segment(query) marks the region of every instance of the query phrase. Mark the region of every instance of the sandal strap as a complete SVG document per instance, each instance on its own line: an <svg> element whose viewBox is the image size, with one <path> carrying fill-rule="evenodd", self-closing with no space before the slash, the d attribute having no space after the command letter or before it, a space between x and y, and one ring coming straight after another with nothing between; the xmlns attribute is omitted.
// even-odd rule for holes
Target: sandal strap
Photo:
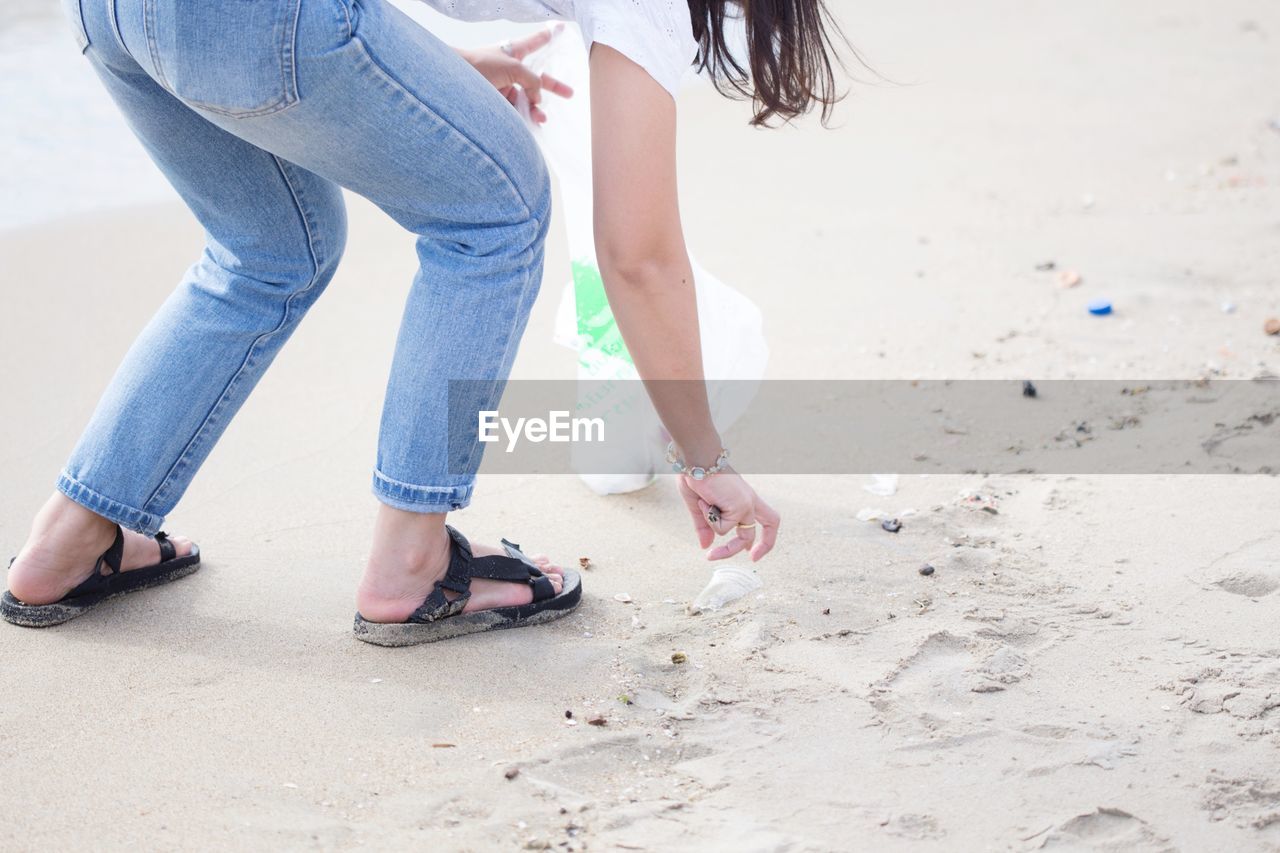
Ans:
<svg viewBox="0 0 1280 853"><path fill-rule="evenodd" d="M549 577L513 543L505 539L501 540L508 556L492 555L478 558L474 557L468 539L451 526L445 525L451 539L450 563L445 576L439 581L423 603L410 616L407 621L413 623L431 622L461 613L471 595L469 583L476 578L528 584L532 590L534 602L551 599L557 594ZM447 589L457 596L451 600L444 594Z"/></svg>
<svg viewBox="0 0 1280 853"><path fill-rule="evenodd" d="M539 567L520 550L519 546L503 538L502 543L508 556L492 555L474 560L471 567L473 577L528 584L533 592L533 601L537 602L554 597L556 593L551 581Z"/></svg>
<svg viewBox="0 0 1280 853"><path fill-rule="evenodd" d="M529 582L533 590L533 601L538 602L556 597L556 592L551 580L544 574L540 572L536 576L531 575Z"/></svg>
<svg viewBox="0 0 1280 853"><path fill-rule="evenodd" d="M159 545L160 549L161 563L166 562L176 557L176 549L164 531L159 531L154 537Z"/></svg>
<svg viewBox="0 0 1280 853"><path fill-rule="evenodd" d="M522 561L509 557L493 555L475 559L472 563L471 568L472 577L493 580L524 583L528 583L532 573L539 571L536 567L532 570Z"/></svg>
<svg viewBox="0 0 1280 853"><path fill-rule="evenodd" d="M450 526L446 525L446 529L451 539L451 552L449 565L445 577L437 584L443 587L461 595L470 595L469 585L472 576L471 567L474 561L469 542L460 532Z"/></svg>
<svg viewBox="0 0 1280 853"><path fill-rule="evenodd" d="M446 529L450 536L450 561L444 578L436 582L434 589L423 602L406 620L411 623L427 623L458 614L462 611L470 597L471 566L473 562L472 552L468 540L452 526L446 525ZM445 589L456 594L452 601L445 595Z"/></svg>
<svg viewBox="0 0 1280 853"><path fill-rule="evenodd" d="M98 559L95 563L93 573L69 592L63 599L71 599L87 594L96 592L105 585L111 576L120 573L124 546L124 535L121 527L117 523L115 537L112 544ZM106 575L102 574L101 568L104 561L110 570Z"/></svg>
<svg viewBox="0 0 1280 853"><path fill-rule="evenodd" d="M537 602L556 597L556 591L551 581L536 563L535 563L521 551L520 546L503 538L501 542L510 557L520 561L527 567L529 576L528 581L533 590L533 601Z"/></svg>
<svg viewBox="0 0 1280 853"><path fill-rule="evenodd" d="M109 574L118 574L121 569L124 545L124 537L121 525L115 524L115 537L112 544L99 558L95 565L94 573L98 574L104 561L111 570Z"/></svg>

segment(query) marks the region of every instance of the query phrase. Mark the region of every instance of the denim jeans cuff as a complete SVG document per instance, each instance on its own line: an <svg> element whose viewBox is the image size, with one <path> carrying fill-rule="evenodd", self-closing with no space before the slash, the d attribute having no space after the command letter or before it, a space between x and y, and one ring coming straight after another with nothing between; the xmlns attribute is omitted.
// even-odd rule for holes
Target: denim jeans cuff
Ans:
<svg viewBox="0 0 1280 853"><path fill-rule="evenodd" d="M140 510L117 501L103 495L75 479L63 470L57 480L56 487L62 494L93 512L106 518L124 527L146 535L153 535L160 530L164 520L162 516Z"/></svg>
<svg viewBox="0 0 1280 853"><path fill-rule="evenodd" d="M405 483L389 477L375 469L372 480L372 491L381 502L401 510L422 513L445 513L462 509L469 505L474 487L474 479L470 478L466 482L444 486L424 486Z"/></svg>

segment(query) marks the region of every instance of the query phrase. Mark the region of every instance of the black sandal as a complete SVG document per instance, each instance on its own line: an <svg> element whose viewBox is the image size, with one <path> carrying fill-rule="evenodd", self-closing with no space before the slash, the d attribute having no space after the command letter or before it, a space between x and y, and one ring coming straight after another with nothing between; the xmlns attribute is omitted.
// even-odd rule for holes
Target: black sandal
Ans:
<svg viewBox="0 0 1280 853"><path fill-rule="evenodd" d="M581 597L581 580L578 572L565 568L561 593L556 594L550 578L514 544L504 539L502 543L508 556L474 557L467 539L451 526L445 526L451 537L450 561L445 577L438 582L422 604L402 623L384 623L370 622L357 612L353 631L357 639L380 646L403 646L436 641L474 633L545 623L567 615L579 604ZM462 612L471 594L469 586L472 577L528 584L533 589L533 600L527 604L502 607L468 613ZM445 596L445 590L457 595L452 600Z"/></svg>
<svg viewBox="0 0 1280 853"><path fill-rule="evenodd" d="M179 557L173 544L162 530L154 536L160 546L161 562L153 565L123 572L120 568L124 546L124 533L117 523L114 542L99 558L95 565L93 574L57 602L43 605L28 605L6 591L0 599L0 616L10 623L26 627L46 627L62 623L82 614L108 599L172 581L193 573L199 568L199 548L193 544L191 554ZM110 571L106 575L100 571L104 561ZM10 567L16 558L10 560Z"/></svg>

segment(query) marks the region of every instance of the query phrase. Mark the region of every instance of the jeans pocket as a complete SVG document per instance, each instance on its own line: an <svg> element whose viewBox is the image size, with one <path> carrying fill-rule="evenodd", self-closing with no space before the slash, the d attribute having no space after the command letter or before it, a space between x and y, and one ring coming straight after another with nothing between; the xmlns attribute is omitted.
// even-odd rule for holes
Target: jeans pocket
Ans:
<svg viewBox="0 0 1280 853"><path fill-rule="evenodd" d="M187 104L205 111L236 117L258 116L281 111L298 100L294 58L294 46L300 0L144 0L144 27L154 70L159 82Z"/></svg>
<svg viewBox="0 0 1280 853"><path fill-rule="evenodd" d="M81 53L85 52L91 44L84 21L81 6L81 0L62 0L63 10L72 25L76 42Z"/></svg>

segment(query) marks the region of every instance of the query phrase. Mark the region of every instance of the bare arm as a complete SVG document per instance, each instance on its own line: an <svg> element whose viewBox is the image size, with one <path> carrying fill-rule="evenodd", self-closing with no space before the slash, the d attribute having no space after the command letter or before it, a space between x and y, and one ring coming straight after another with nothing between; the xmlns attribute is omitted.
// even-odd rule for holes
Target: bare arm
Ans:
<svg viewBox="0 0 1280 853"><path fill-rule="evenodd" d="M596 42L590 53L594 222L597 259L614 318L656 410L689 465L712 466L721 449L720 438L712 421L705 390L694 280L680 224L676 170L676 107L671 95L642 68L611 47ZM682 476L681 489L703 547L713 542L713 530L705 517L708 507L716 506L725 522L715 526L715 532L735 532L735 539L711 552L712 559L729 556L754 544L755 528L735 527L736 522L764 524L764 534L751 552L757 560L773 546L778 517L732 469L699 482Z"/></svg>
<svg viewBox="0 0 1280 853"><path fill-rule="evenodd" d="M679 217L675 140L676 109L673 99L648 73L608 45L594 44L590 58L595 241L597 258L611 307L634 362L667 429L693 465L711 466L720 452L720 440L712 422L705 392L694 282ZM686 382L665 382L653 380L694 380Z"/></svg>

